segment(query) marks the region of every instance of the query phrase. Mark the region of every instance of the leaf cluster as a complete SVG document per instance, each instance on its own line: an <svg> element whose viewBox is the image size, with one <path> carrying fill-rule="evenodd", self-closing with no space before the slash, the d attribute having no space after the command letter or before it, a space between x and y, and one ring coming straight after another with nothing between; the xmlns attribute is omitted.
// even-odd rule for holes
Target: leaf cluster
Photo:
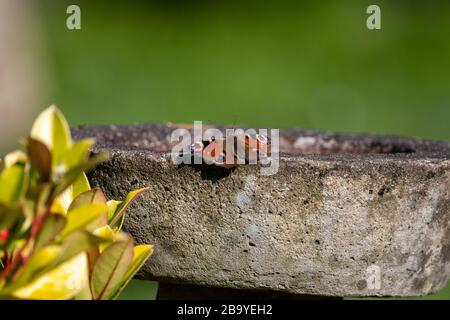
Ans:
<svg viewBox="0 0 450 320"><path fill-rule="evenodd" d="M56 107L51 106L40 114L33 124L30 134L23 142L24 150L17 150L5 156L1 164L0 183L0 299L115 299L152 253L153 248L149 245L134 245L133 239L121 230L127 209L132 201L146 189L131 191L123 201L108 200L99 188L91 188L85 173L109 157L105 154L90 156L89 151L94 142L93 138L74 142L71 137L69 127L62 113Z"/></svg>

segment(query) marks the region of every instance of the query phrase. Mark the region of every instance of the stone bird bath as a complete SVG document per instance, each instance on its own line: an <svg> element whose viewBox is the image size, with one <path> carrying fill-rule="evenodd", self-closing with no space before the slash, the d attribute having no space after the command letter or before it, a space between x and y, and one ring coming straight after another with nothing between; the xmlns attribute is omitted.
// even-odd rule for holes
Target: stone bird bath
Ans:
<svg viewBox="0 0 450 320"><path fill-rule="evenodd" d="M109 198L123 198L129 190L146 186L150 188L131 206L124 227L139 242L154 244L155 253L139 273L139 278L157 280L161 283L160 297L206 298L223 297L270 297L415 296L433 293L445 286L450 274L450 143L373 135L356 135L288 129L280 131L280 169L274 176L261 176L257 165L243 165L231 170L203 165L176 166L170 159L170 136L175 125L154 125L126 126L87 126L73 129L74 138L95 137L98 141L92 152L109 151L112 156L110 161L97 167L89 176L94 186L99 184Z"/></svg>

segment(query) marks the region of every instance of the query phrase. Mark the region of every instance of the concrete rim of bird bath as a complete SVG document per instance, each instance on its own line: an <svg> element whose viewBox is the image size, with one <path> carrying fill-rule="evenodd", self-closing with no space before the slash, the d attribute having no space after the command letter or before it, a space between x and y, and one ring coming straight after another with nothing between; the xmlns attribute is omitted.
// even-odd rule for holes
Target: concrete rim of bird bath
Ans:
<svg viewBox="0 0 450 320"><path fill-rule="evenodd" d="M283 294L333 296L418 296L435 292L445 285L450 275L450 142L361 134L343 134L295 129L280 129L280 166L277 174L270 176L259 175L258 165L243 165L231 170L204 165L176 166L170 159L170 136L176 124L146 124L127 126L85 126L73 129L74 138L94 137L98 141L91 152L109 151L112 159L89 174L92 184L100 186L109 198L122 198L129 190L147 186L151 188L132 205L125 222L125 229L140 243L154 243L155 253L139 273L140 278L172 283L224 289L263 290Z"/></svg>

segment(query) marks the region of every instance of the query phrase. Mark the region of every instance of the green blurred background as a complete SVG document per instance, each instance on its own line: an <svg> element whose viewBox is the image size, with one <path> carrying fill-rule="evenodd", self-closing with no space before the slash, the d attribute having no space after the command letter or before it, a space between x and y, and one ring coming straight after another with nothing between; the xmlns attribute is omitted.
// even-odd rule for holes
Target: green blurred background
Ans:
<svg viewBox="0 0 450 320"><path fill-rule="evenodd" d="M232 1L91 1L41 0L33 4L39 37L37 53L43 80L42 89L29 109L30 121L22 126L28 128L32 118L43 108L54 102L59 106L73 125L89 123L190 122L200 120L209 123L271 127L300 127L349 132L368 132L450 140L450 1ZM156 284L134 281L123 298L153 298ZM78 4L81 8L82 30L71 31L66 28L66 9L69 4ZM371 3L381 6L382 30L366 29L366 9ZM450 286L432 298L450 298ZM3 136L1 143L4 147L17 137Z"/></svg>

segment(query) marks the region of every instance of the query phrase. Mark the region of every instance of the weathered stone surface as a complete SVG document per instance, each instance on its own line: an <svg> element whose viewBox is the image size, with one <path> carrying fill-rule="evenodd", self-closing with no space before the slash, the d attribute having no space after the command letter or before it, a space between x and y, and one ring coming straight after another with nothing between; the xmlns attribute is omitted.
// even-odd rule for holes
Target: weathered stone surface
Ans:
<svg viewBox="0 0 450 320"><path fill-rule="evenodd" d="M280 168L277 175L261 176L256 165L243 165L231 171L210 166L175 166L168 155L169 139L173 126L157 125L124 126L84 127L72 130L76 138L95 137L99 140L94 152L108 150L112 155L111 161L98 167L90 176L94 184L100 185L109 197L121 198L131 189L147 186L151 188L133 206L129 212L125 227L138 242L155 244L155 253L138 276L162 281L228 288L277 290L288 293L336 296L414 296L432 293L443 287L450 276L450 143L367 135L344 135L298 130L282 130ZM373 265L379 267L381 282L379 289L368 284L368 268Z"/></svg>

